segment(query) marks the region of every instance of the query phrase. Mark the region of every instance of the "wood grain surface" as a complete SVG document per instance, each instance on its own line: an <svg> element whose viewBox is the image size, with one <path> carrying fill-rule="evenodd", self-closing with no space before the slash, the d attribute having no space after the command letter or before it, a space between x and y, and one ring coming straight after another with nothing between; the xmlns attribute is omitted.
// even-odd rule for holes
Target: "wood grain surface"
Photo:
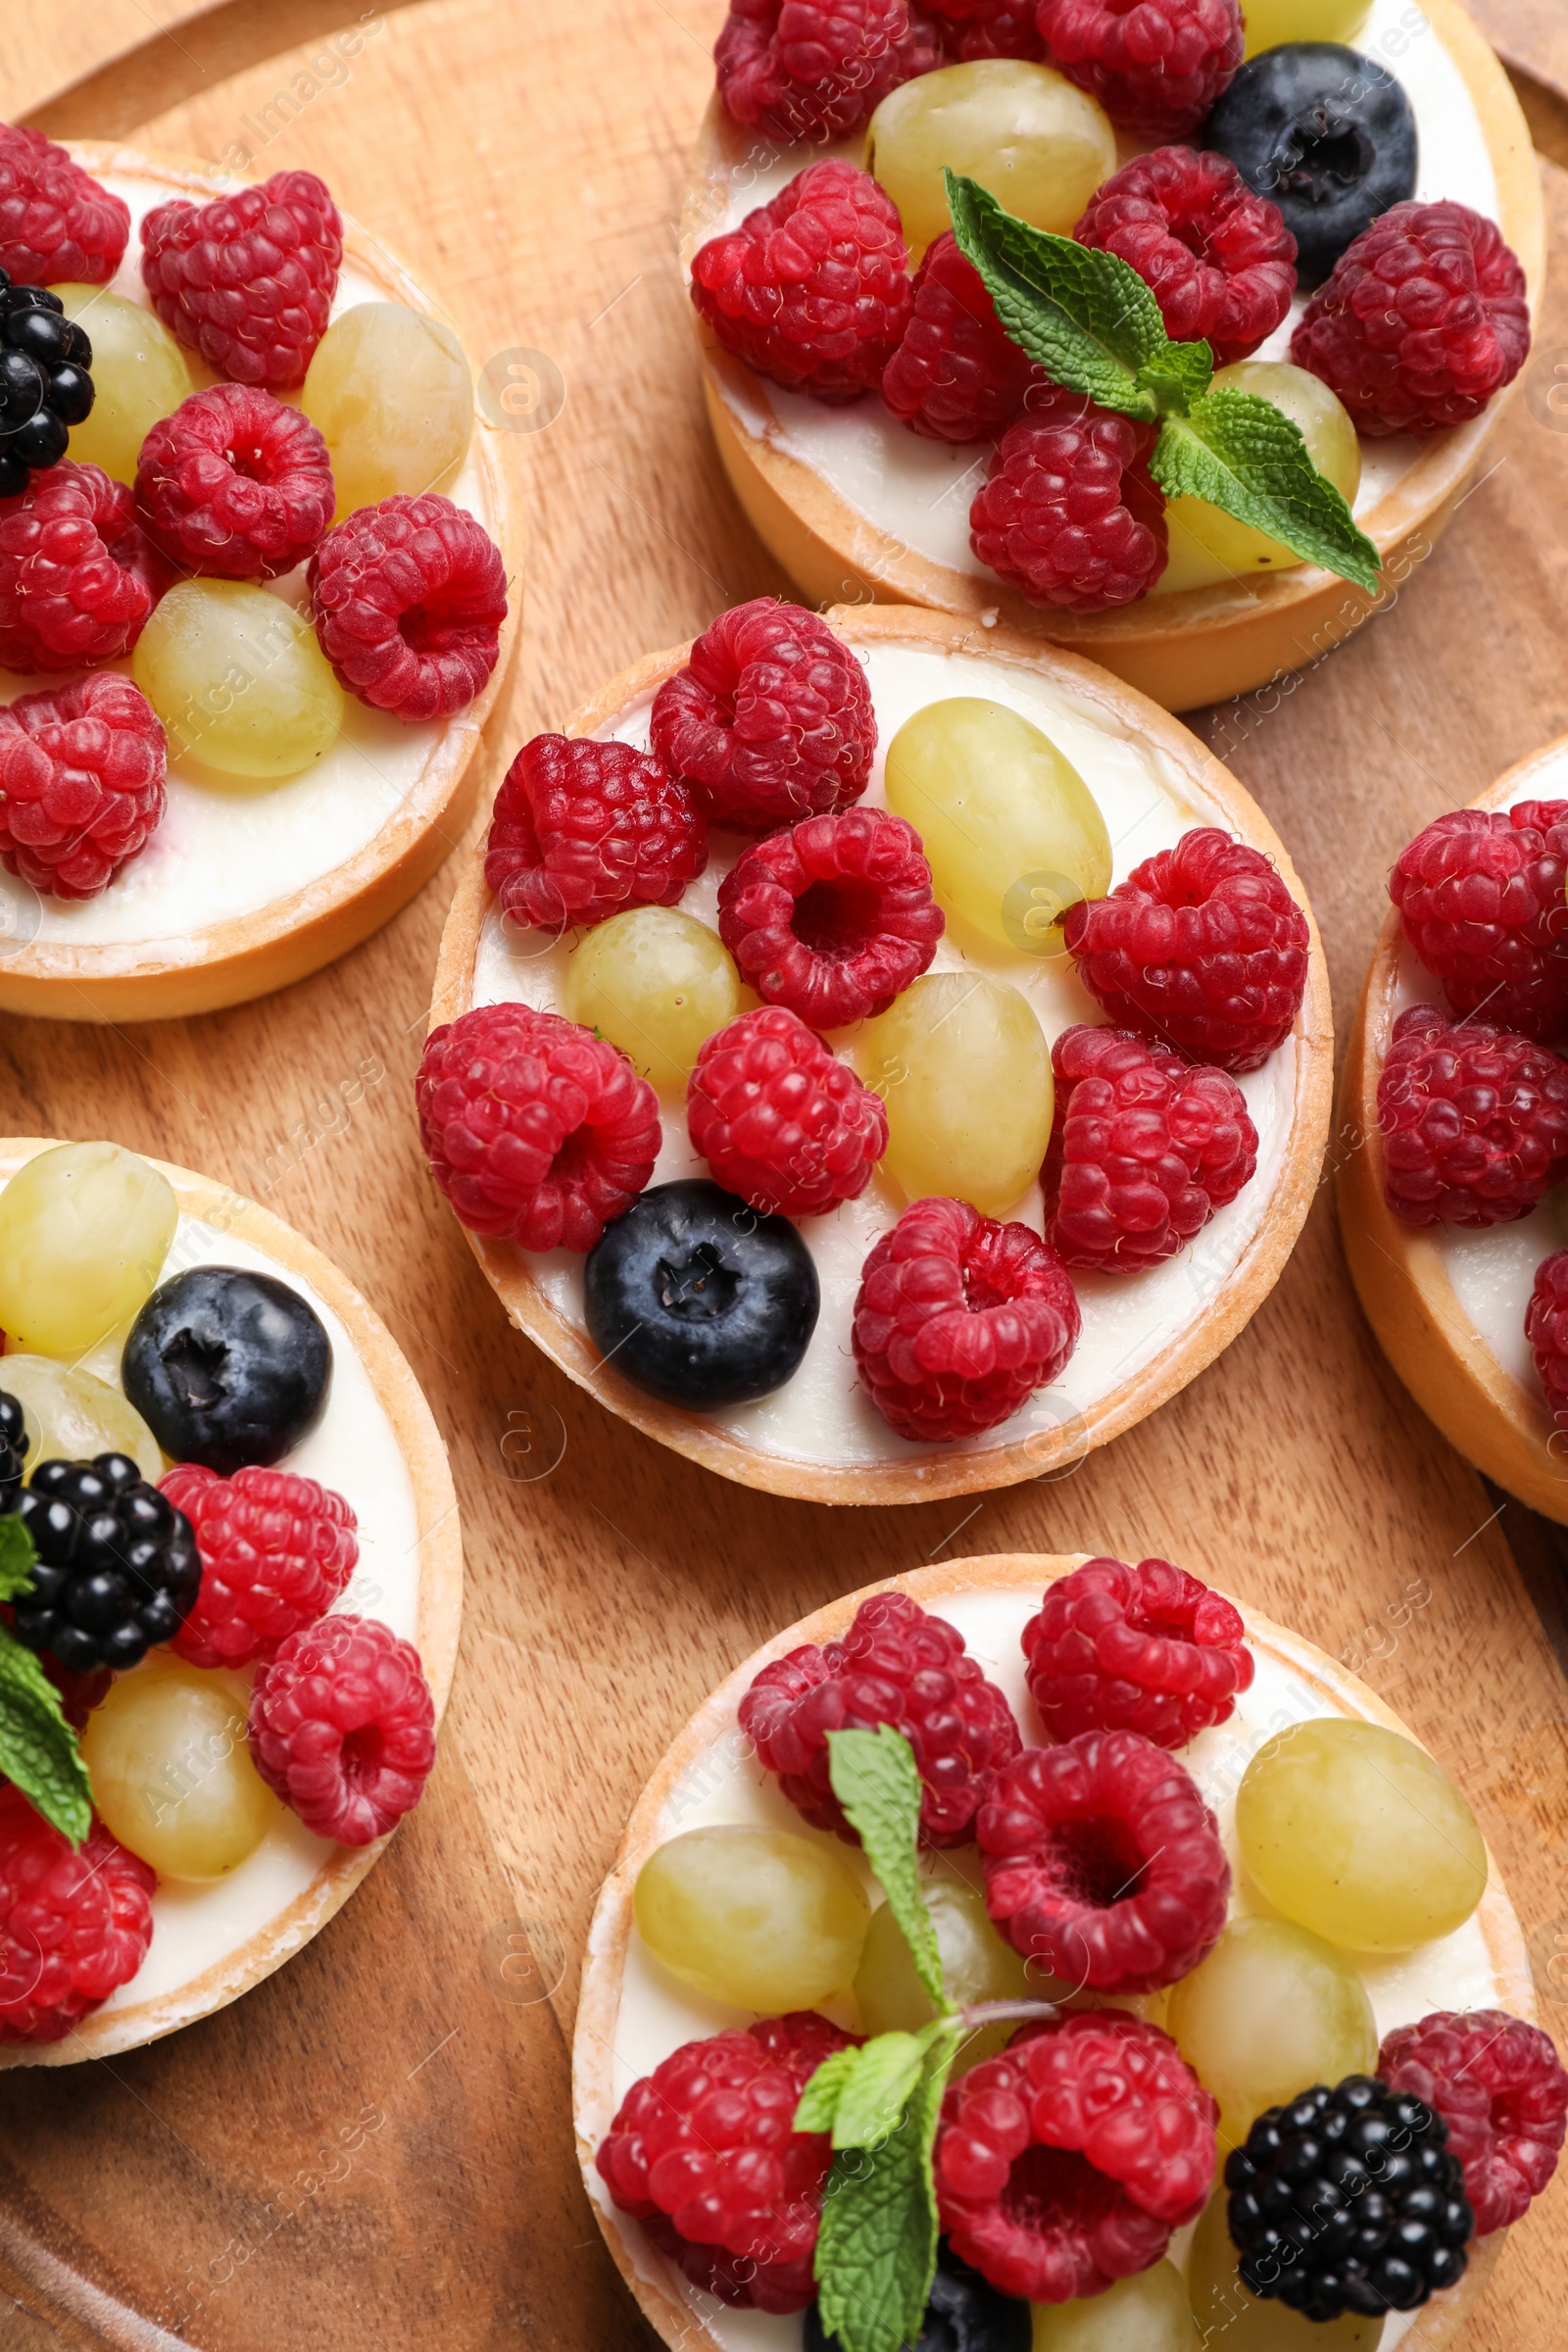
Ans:
<svg viewBox="0 0 1568 2352"><path fill-rule="evenodd" d="M968 1502L867 1513L773 1500L705 1475L610 1420L509 1330L420 1165L410 1099L447 890L439 876L390 929L336 968L279 998L200 1021L121 1031L0 1028L6 1130L112 1136L251 1191L325 1249L378 1306L422 1381L451 1447L468 1541L466 1635L439 1767L425 1803L342 1917L278 1977L220 2017L122 2062L0 2082L0 2352L196 2344L211 2352L440 2344L448 2352L612 2352L651 2340L605 2256L571 2165L566 2051L583 1928L643 1777L702 1695L772 1630L857 1585L953 1551L1094 1549L1173 1556L1357 1667L1465 1783L1532 1940L1544 2016L1568 2032L1567 1729L1560 1555L1541 1525L1485 1489L1413 1409L1367 1334L1346 1276L1326 1188L1274 1297L1228 1353L1172 1405L1069 1477ZM717 0L422 0L365 19L326 0L241 0L189 21L168 0L139 26L126 0L8 0L0 19L0 111L64 135L124 135L218 162L247 144L257 171L310 166L445 299L476 362L511 388L531 528L523 653L511 706L491 726L491 770L635 656L698 629L728 601L782 587L739 519L707 441L673 249L686 153L709 89ZM1568 374L1568 302L1556 294L1491 471L1383 618L1291 686L1197 719L1288 840L1322 920L1342 1021L1352 1009L1393 857L1411 832L1568 723L1568 421L1551 403ZM1470 2340L1482 2352L1544 2352L1560 2342L1568 2192L1560 2181L1514 2235ZM1568 155L1544 49L1532 64L1542 146ZM1558 260L1568 253L1568 173L1545 166ZM1518 31L1558 29L1558 0L1518 1ZM379 1073L351 1112L342 1098L365 1063Z"/></svg>

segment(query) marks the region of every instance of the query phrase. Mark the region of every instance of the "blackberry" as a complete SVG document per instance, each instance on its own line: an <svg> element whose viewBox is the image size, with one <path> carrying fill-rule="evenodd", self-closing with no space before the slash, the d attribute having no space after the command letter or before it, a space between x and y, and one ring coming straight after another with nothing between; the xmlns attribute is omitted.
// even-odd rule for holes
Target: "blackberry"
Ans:
<svg viewBox="0 0 1568 2352"><path fill-rule="evenodd" d="M93 407L92 347L85 330L64 318L61 298L41 287L13 284L7 272L0 269L0 499L22 495L31 473L57 465L67 452L71 427L83 421Z"/></svg>
<svg viewBox="0 0 1568 2352"><path fill-rule="evenodd" d="M15 1601L14 1630L19 1640L77 1674L104 1668L122 1670L138 1664L150 1646L171 1642L194 1605L201 1580L200 1556L189 1523L156 1488L142 1480L137 1464L122 1453L102 1453L91 1461L51 1460L39 1464L19 1504L38 1556L30 1588Z"/></svg>
<svg viewBox="0 0 1568 2352"><path fill-rule="evenodd" d="M1459 2160L1447 2150L1447 2126L1422 2101L1376 2079L1350 2075L1335 2088L1315 2085L1286 2107L1270 2109L1254 2123L1244 2146L1232 2152L1225 2167L1229 2228L1240 2256L1239 2275L1256 2296L1278 2300L1315 2324L1329 2323L1348 2311L1368 2316L1416 2308L1462 2278L1475 2226Z"/></svg>
<svg viewBox="0 0 1568 2352"><path fill-rule="evenodd" d="M8 1393L0 1392L0 1516L11 1514L19 1508L25 1455L30 1443L25 1432L24 1410L19 1400Z"/></svg>

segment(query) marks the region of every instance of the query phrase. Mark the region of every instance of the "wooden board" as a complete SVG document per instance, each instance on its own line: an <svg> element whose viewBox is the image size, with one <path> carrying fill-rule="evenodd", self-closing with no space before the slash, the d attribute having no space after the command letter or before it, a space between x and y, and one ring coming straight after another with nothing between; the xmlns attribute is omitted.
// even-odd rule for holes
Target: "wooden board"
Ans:
<svg viewBox="0 0 1568 2352"><path fill-rule="evenodd" d="M0 2082L2 2352L194 2344L213 2352L438 2343L452 2352L613 2352L650 2341L605 2256L571 2166L567 2058L580 1938L629 1806L673 1731L730 1667L776 1628L855 1586L949 1552L1094 1548L1173 1556L1353 1664L1457 1773L1474 1798L1530 1936L1544 2015L1568 2035L1568 1688L1557 1550L1541 1526L1486 1490L1414 1411L1368 1337L1346 1278L1326 1188L1277 1292L1238 1344L1175 1403L1070 1476L968 1503L834 1514L720 1483L613 1423L509 1330L420 1166L410 1095L447 893L439 876L381 938L285 997L192 1023L107 1033L9 1022L0 1035L8 1129L115 1137L252 1191L327 1250L379 1308L423 1383L454 1453L470 1570L465 1645L438 1771L424 1806L340 1919L283 1973L220 2018L123 2062ZM511 707L491 727L492 779L524 733L556 722L609 673L746 595L782 587L742 526L707 442L673 247L686 152L709 89L717 0L418 0L368 20L327 0L241 0L189 22L172 0L149 0L139 49L73 93L49 93L138 37L130 9L8 0L0 24L0 109L62 134L130 137L217 160L249 143L259 170L310 166L435 289L526 425L533 381L565 385L559 415L516 440L531 527L525 645ZM1568 436L1544 399L1568 354L1568 299L1556 294L1492 472L1386 616L1289 689L1200 720L1289 842L1321 916L1342 1020L1352 1008L1391 859L1413 829L1568 723ZM1470 2340L1481 2352L1544 2352L1559 2342L1568 2191L1560 2181L1516 2234ZM1568 172L1547 171L1559 265L1568 251ZM1568 156L1568 121L1540 114Z"/></svg>

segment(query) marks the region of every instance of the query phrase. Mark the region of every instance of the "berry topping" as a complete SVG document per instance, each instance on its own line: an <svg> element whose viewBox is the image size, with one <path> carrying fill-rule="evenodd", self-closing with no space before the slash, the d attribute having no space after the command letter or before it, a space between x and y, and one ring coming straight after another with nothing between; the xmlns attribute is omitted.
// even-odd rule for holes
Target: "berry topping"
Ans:
<svg viewBox="0 0 1568 2352"><path fill-rule="evenodd" d="M1310 949L1310 925L1282 878L1266 856L1211 827L1190 829L1175 846L1147 859L1103 900L1080 902L1067 910L1062 929L1081 980L1114 1022L1233 1073L1257 1069L1289 1035L1304 995Z"/></svg>
<svg viewBox="0 0 1568 2352"><path fill-rule="evenodd" d="M89 1462L47 1461L37 1464L18 1506L37 1553L29 1584L14 1600L14 1629L18 1640L33 1650L48 1651L72 1672L85 1674L107 1666L121 1671L139 1663L151 1645L170 1642L195 1603L202 1568L189 1523L159 1491L142 1480L136 1463L123 1454L106 1453Z"/></svg>
<svg viewBox="0 0 1568 2352"><path fill-rule="evenodd" d="M795 2132L792 2121L802 2093L820 2062L857 2039L811 2012L798 2012L683 2044L630 2089L596 2156L597 2169L617 2208L641 2220L653 2244L676 2262L688 2280L733 2306L785 2314L802 2311L814 2298L813 2260L823 2186L831 2160L829 2135Z"/></svg>
<svg viewBox="0 0 1568 2352"><path fill-rule="evenodd" d="M887 1145L888 1123L882 1101L793 1013L782 1006L769 1005L740 1015L705 1041L687 1086L687 1118L692 1147L706 1158L719 1183L764 1215L780 1211L796 1216L820 1213L862 1193Z"/></svg>
<svg viewBox="0 0 1568 2352"><path fill-rule="evenodd" d="M1467 422L1520 372L1532 343L1525 273L1494 223L1458 203L1396 204L1352 242L1308 306L1293 336L1291 358L1331 386L1364 436L1432 431Z"/></svg>
<svg viewBox="0 0 1568 2352"><path fill-rule="evenodd" d="M1039 0L1038 23L1049 60L1099 101L1114 123L1152 139L1182 138L1197 128L1243 63L1245 40L1242 11L1237 0Z"/></svg>
<svg viewBox="0 0 1568 2352"><path fill-rule="evenodd" d="M331 524L336 494L325 443L311 419L253 385L223 383L190 396L172 416L155 424L140 448L135 488L142 522L168 557L188 570L230 578L272 579L311 556Z"/></svg>
<svg viewBox="0 0 1568 2352"><path fill-rule="evenodd" d="M466 708L485 686L499 658L499 632L508 609L507 577L500 551L474 516L437 492L416 497L397 495L354 514L328 534L312 560L308 576L317 636L341 684L362 702L409 723L449 716Z"/></svg>
<svg viewBox="0 0 1568 2352"><path fill-rule="evenodd" d="M911 289L898 208L873 178L845 160L827 159L806 168L775 198L701 247L692 265L691 300L723 347L778 384L831 403L854 401L878 382L909 319Z"/></svg>
<svg viewBox="0 0 1568 2352"><path fill-rule="evenodd" d="M1004 433L970 508L971 545L976 558L1035 602L1054 608L1090 612L1118 608L1146 595L1167 567L1168 546L1162 498L1147 468L1154 430L1062 389L1035 390L1026 413Z"/></svg>
<svg viewBox="0 0 1568 2352"><path fill-rule="evenodd" d="M1155 1991L1192 1972L1212 1948L1224 1926L1232 1873L1213 1818L1186 1768L1142 1734L1129 1729L1086 1732L1057 1746L1026 1750L999 1773L977 1819L989 1915L1021 1954L1068 1984L1106 1992Z"/></svg>
<svg viewBox="0 0 1568 2352"><path fill-rule="evenodd" d="M1537 1269L1525 1322L1525 1335L1532 1348L1536 1371L1543 1385L1548 1409L1557 1428L1568 1435L1568 1250L1559 1250L1547 1256Z"/></svg>
<svg viewBox="0 0 1568 2352"><path fill-rule="evenodd" d="M26 1431L24 1406L16 1396L0 1390L0 1517L18 1510L30 1441Z"/></svg>
<svg viewBox="0 0 1568 2352"><path fill-rule="evenodd" d="M386 1835L418 1802L435 1758L434 1705L416 1648L378 1621L339 1614L291 1634L257 1674L250 1704L248 1739L252 1758L262 1778L314 1835L347 1845L364 1846Z"/></svg>
<svg viewBox="0 0 1568 2352"><path fill-rule="evenodd" d="M569 926L597 924L629 905L673 906L708 860L707 822L688 786L671 778L659 760L623 742L570 739L545 733L522 745L497 793L485 856L485 879L511 918L558 934Z"/></svg>
<svg viewBox="0 0 1568 2352"><path fill-rule="evenodd" d="M119 673L104 671L59 689L23 696L0 708L0 855L7 868L46 896L84 901L101 893L124 865L140 854L162 820L166 805L167 741L163 726L138 687Z"/></svg>
<svg viewBox="0 0 1568 2352"><path fill-rule="evenodd" d="M1441 981L1449 1005L1532 1038L1549 1037L1568 1022L1568 908L1565 905L1565 873L1568 869L1568 801L1530 801L1500 812L1462 808L1440 815L1400 853L1388 886L1413 949L1426 970Z"/></svg>
<svg viewBox="0 0 1568 2352"><path fill-rule="evenodd" d="M1032 2315L1028 2303L1002 2295L942 2242L939 2246L922 2330L914 2340L914 2352L1031 2352L1033 2337ZM805 2316L804 2352L842 2352L841 2338L827 2335L814 2302Z"/></svg>
<svg viewBox="0 0 1568 2352"><path fill-rule="evenodd" d="M1393 2091L1412 2094L1439 2115L1446 2129L1449 2151L1462 2167L1465 2196L1473 2211L1476 2236L1486 2236L1518 2221L1553 2177L1568 2125L1568 2077L1549 2036L1540 2029L1503 2012L1435 2013L1385 2037L1377 2071Z"/></svg>
<svg viewBox="0 0 1568 2352"><path fill-rule="evenodd" d="M915 277L908 324L882 376L882 394L889 409L918 435L956 444L996 438L1021 413L1031 389L1046 390L1051 380L1004 332L980 273L958 249L950 229L928 246Z"/></svg>
<svg viewBox="0 0 1568 2352"><path fill-rule="evenodd" d="M356 1514L344 1497L304 1476L249 1465L224 1480L201 1464L176 1465L161 1482L161 1490L192 1527L203 1569L197 1601L172 1644L176 1654L198 1668L232 1668L274 1657L283 1639L325 1615L343 1593L359 1557Z"/></svg>
<svg viewBox="0 0 1568 2352"><path fill-rule="evenodd" d="M891 1726L909 1741L922 1781L920 1842L929 1847L959 1845L973 1838L975 1820L998 1769L1019 1753L1019 1732L1004 1693L985 1678L956 1629L898 1592L882 1592L862 1601L846 1636L821 1646L805 1645L764 1665L740 1702L739 1721L764 1768L777 1776L784 1794L810 1826L858 1843L830 1782L828 1733Z"/></svg>
<svg viewBox="0 0 1568 2352"><path fill-rule="evenodd" d="M138 1973L152 1939L155 1872L119 1845L97 1823L79 1851L42 1819L16 1788L0 1785L0 2042L49 2042L64 2039L81 2018Z"/></svg>
<svg viewBox="0 0 1568 2352"><path fill-rule="evenodd" d="M1086 1731L1135 1730L1163 1749L1179 1749L1203 1730L1231 1719L1237 1695L1251 1686L1254 1668L1242 1618L1230 1601L1163 1559L1147 1559L1135 1566L1098 1556L1052 1584L1022 1634L1028 1688L1053 1740L1065 1741Z"/></svg>
<svg viewBox="0 0 1568 2352"><path fill-rule="evenodd" d="M732 119L783 143L839 138L864 122L886 91L941 63L940 41L930 21L904 0L732 0L714 50L718 94Z"/></svg>
<svg viewBox="0 0 1568 2352"><path fill-rule="evenodd" d="M1296 242L1275 206L1253 192L1226 157L1172 145L1134 159L1102 186L1072 233L1080 244L1116 254L1142 276L1156 296L1167 332L1176 341L1207 340L1217 366L1248 358L1288 316L1296 283Z"/></svg>
<svg viewBox="0 0 1568 2352"><path fill-rule="evenodd" d="M65 460L32 477L21 495L0 501L0 667L25 672L68 669L113 660L130 651L169 578L168 569L139 529L131 490L96 467Z"/></svg>
<svg viewBox="0 0 1568 2352"><path fill-rule="evenodd" d="M343 251L342 220L323 181L307 171L286 171L200 207L180 200L151 210L141 224L143 278L158 318L184 345L199 351L216 370L234 381L278 390L300 385L327 325Z"/></svg>
<svg viewBox="0 0 1568 2352"><path fill-rule="evenodd" d="M671 775L689 784L717 822L758 833L813 814L837 811L859 799L867 783L878 738L864 666L823 620L799 607L760 597L722 612L694 643L686 665L660 686L651 718L652 748Z"/></svg>
<svg viewBox="0 0 1568 2352"><path fill-rule="evenodd" d="M154 1433L165 1452L182 1464L199 1463L225 1478L252 1464L268 1468L300 1446L320 1421L331 1389L332 1344L319 1315L305 1298L273 1275L219 1266L202 1266L172 1277L152 1293L133 1323L122 1353L121 1375L125 1396Z"/></svg>
<svg viewBox="0 0 1568 2352"><path fill-rule="evenodd" d="M94 405L91 341L84 329L65 318L60 297L38 286L11 283L4 270L0 270L0 499L21 495L34 471L46 470L66 457L72 428L86 419Z"/></svg>
<svg viewBox="0 0 1568 2352"><path fill-rule="evenodd" d="M995 57L1039 61L1045 52L1037 22L1036 0L927 0L942 35L947 56L955 62L970 62Z"/></svg>
<svg viewBox="0 0 1568 2352"><path fill-rule="evenodd" d="M840 1027L883 1011L929 964L945 927L918 834L907 821L880 810L856 808L810 818L746 849L718 892L718 928L742 974L769 1003L783 1005L818 1031Z"/></svg>
<svg viewBox="0 0 1568 2352"><path fill-rule="evenodd" d="M1005 2051L969 2070L946 2091L935 2153L935 2181L941 2221L955 2250L1000 2289L1044 2305L1092 2296L1161 2259L1173 2231L1200 2213L1212 2183L1216 2148L1216 2106L1163 2031L1128 2014L1080 2012L1022 2030Z"/></svg>
<svg viewBox="0 0 1568 2352"><path fill-rule="evenodd" d="M1436 1005L1409 1006L1396 1020L1378 1083L1378 1124L1385 1141L1385 1197L1391 1211L1411 1225L1451 1224L1482 1228L1523 1217L1568 1171L1568 1066L1549 1048L1471 1018L1452 1026Z"/></svg>
<svg viewBox="0 0 1568 2352"><path fill-rule="evenodd" d="M0 267L11 279L48 286L79 282L104 285L116 275L126 247L130 223L129 208L75 164L66 149L31 129L0 123Z"/></svg>
<svg viewBox="0 0 1568 2352"><path fill-rule="evenodd" d="M934 1197L913 1202L872 1248L864 1263L854 1311L853 1345L859 1375L883 1419L908 1442L929 1444L975 1436L1007 1420L1033 1393L1058 1377L1078 1341L1081 1319L1076 1297L1057 1252L1021 1222L998 1223L961 1200Z"/></svg>
<svg viewBox="0 0 1568 2352"><path fill-rule="evenodd" d="M646 1188L661 1146L658 1096L615 1049L575 1024L518 1003L473 1008L429 1034L416 1084L421 1141L437 1184L469 1232L513 1240L524 1249L586 1251Z"/></svg>
<svg viewBox="0 0 1568 2352"><path fill-rule="evenodd" d="M1047 1208L1046 1234L1067 1265L1129 1275L1172 1255L1201 1230L1215 1211L1235 1199L1255 1172L1258 1139L1240 1089L1226 1072L1210 1067L1194 1068L1169 1049L1114 1028L1079 1026L1063 1031L1052 1050L1056 1085L1054 1121L1043 1178Z"/></svg>

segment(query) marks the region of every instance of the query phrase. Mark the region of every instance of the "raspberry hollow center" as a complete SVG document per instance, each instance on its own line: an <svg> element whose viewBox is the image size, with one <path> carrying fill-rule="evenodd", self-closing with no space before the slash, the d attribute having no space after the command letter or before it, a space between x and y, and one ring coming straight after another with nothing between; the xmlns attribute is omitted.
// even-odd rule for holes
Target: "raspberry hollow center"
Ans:
<svg viewBox="0 0 1568 2352"><path fill-rule="evenodd" d="M435 654L450 650L459 632L461 619L444 602L432 601L410 606L399 617L398 628L406 643L417 654Z"/></svg>
<svg viewBox="0 0 1568 2352"><path fill-rule="evenodd" d="M814 882L796 903L791 924L796 936L811 953L844 958L858 954L878 934L882 895L873 885L858 879Z"/></svg>
<svg viewBox="0 0 1568 2352"><path fill-rule="evenodd" d="M1091 1909L1104 1910L1140 1894L1149 1866L1125 1825L1110 1820L1099 1819L1057 1826L1051 1838L1057 1884L1062 1893Z"/></svg>
<svg viewBox="0 0 1568 2352"><path fill-rule="evenodd" d="M1038 2143L1030 2145L1013 2164L1000 2199L1002 2210L1015 2227L1033 2236L1050 2236L1079 2224L1084 2213L1102 2203L1108 2182L1081 2152Z"/></svg>
<svg viewBox="0 0 1568 2352"><path fill-rule="evenodd" d="M275 478L276 469L269 461L261 446L253 442L250 446L230 444L224 453L232 470L244 478L264 484L270 484Z"/></svg>

